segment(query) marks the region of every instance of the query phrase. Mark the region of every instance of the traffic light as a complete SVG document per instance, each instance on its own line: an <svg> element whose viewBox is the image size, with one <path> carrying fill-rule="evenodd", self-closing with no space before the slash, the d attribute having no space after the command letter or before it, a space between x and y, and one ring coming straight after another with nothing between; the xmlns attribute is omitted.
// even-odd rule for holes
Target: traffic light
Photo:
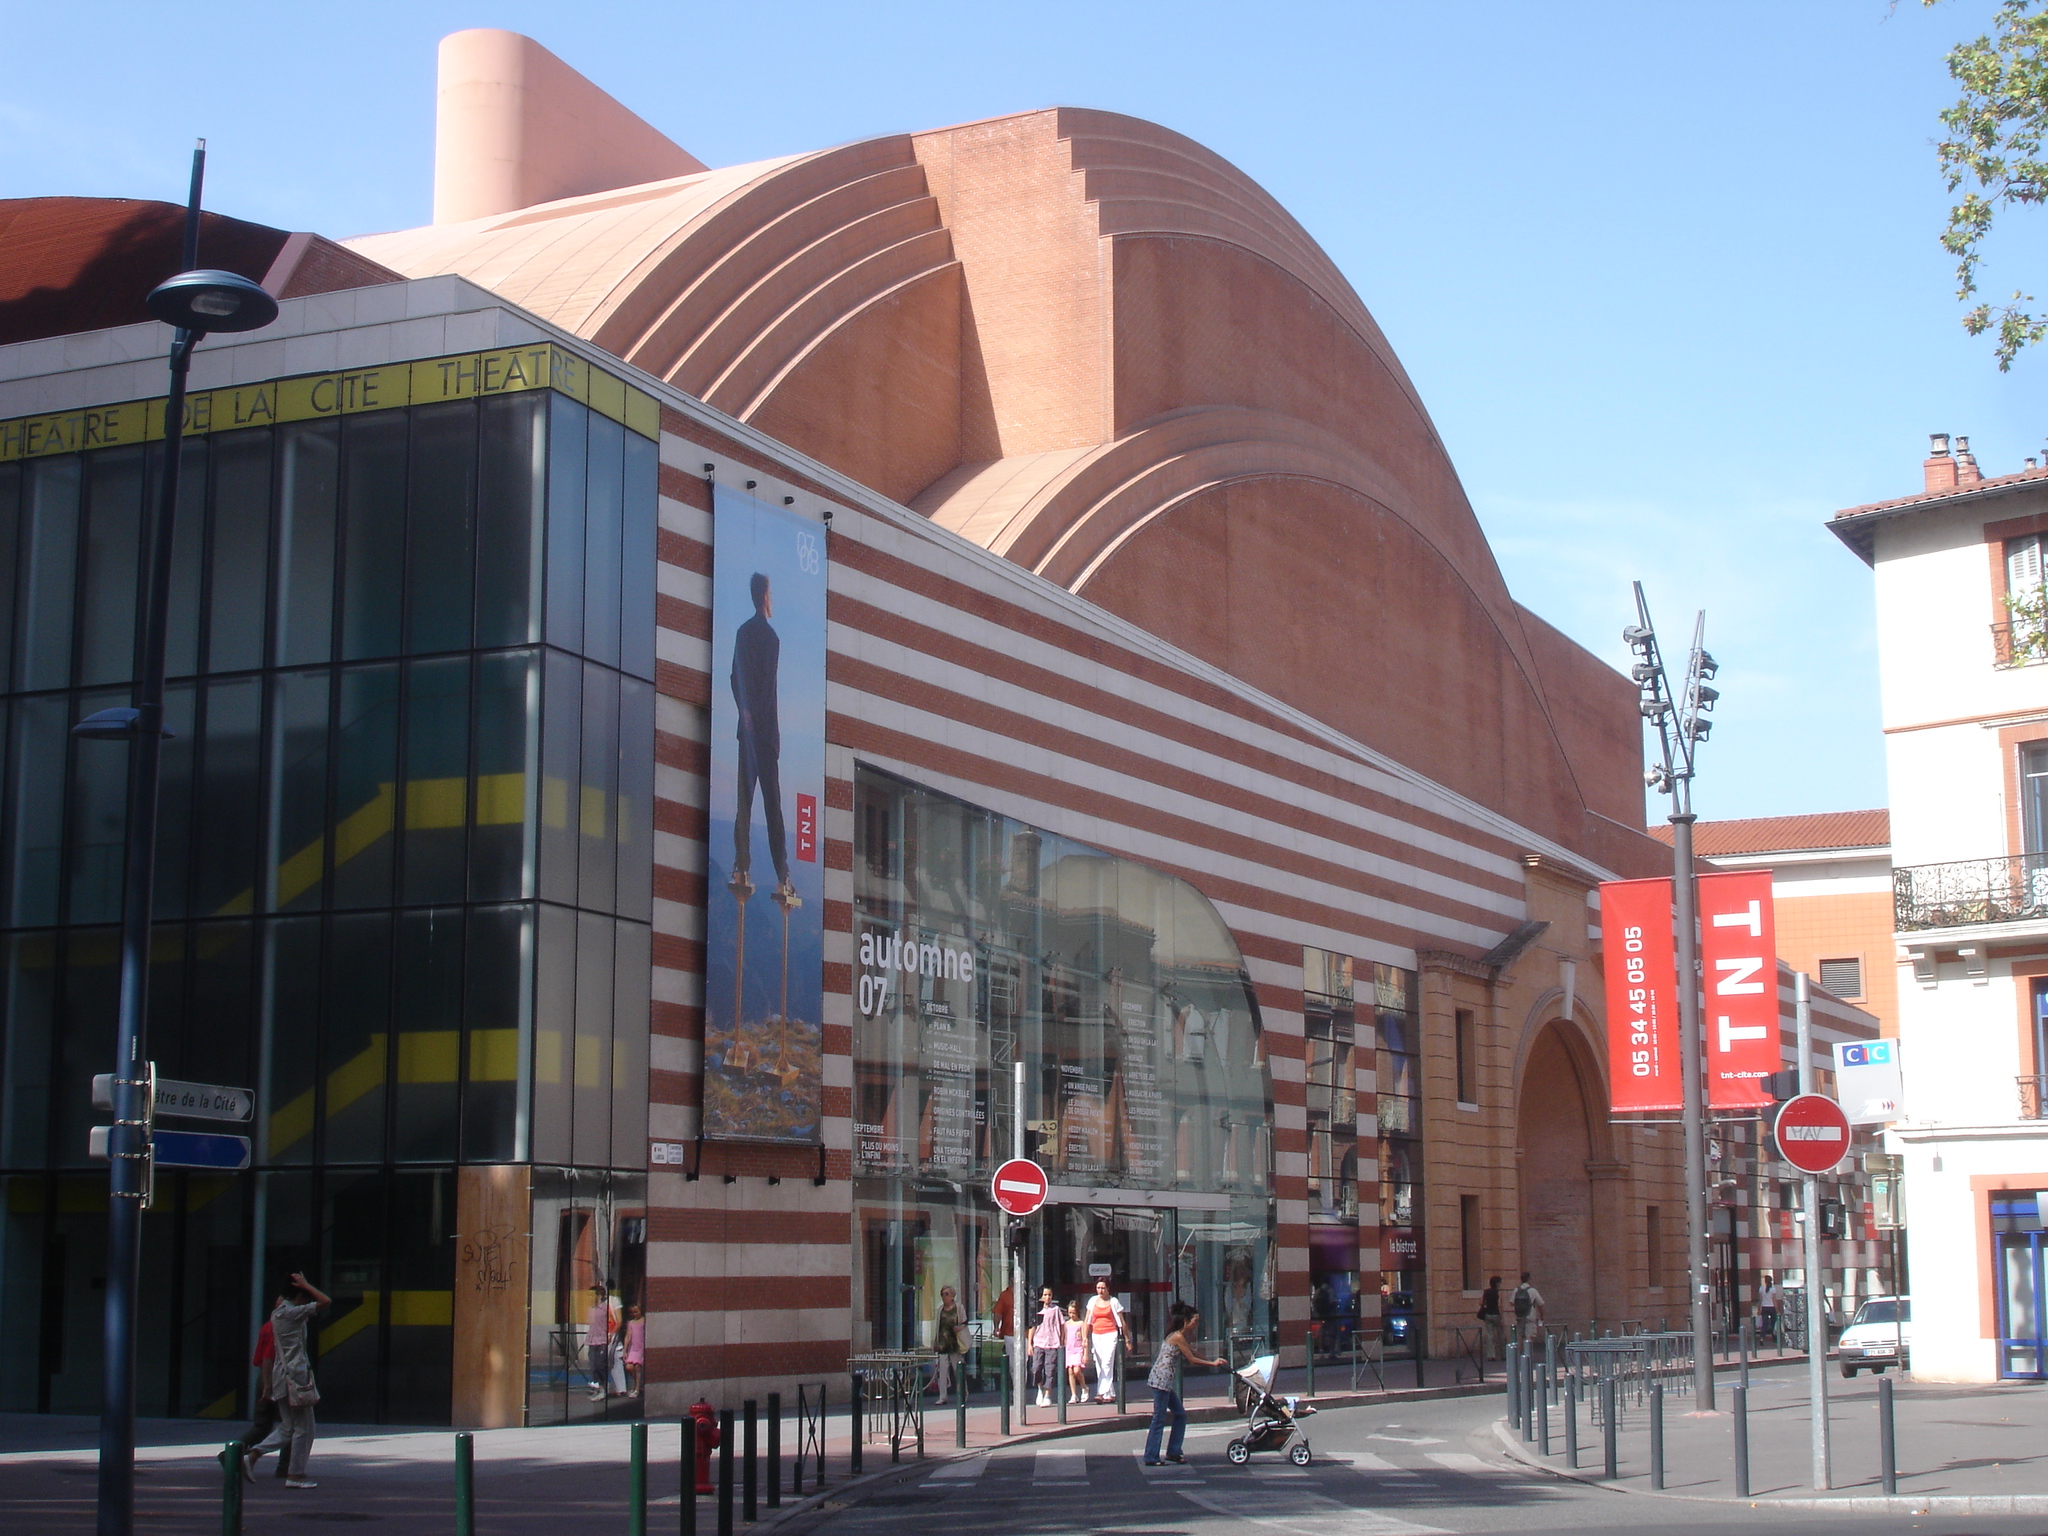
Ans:
<svg viewBox="0 0 2048 1536"><path fill-rule="evenodd" d="M1781 1103L1799 1095L1799 1073L1796 1067L1769 1074L1762 1080L1763 1086L1774 1102Z"/></svg>
<svg viewBox="0 0 2048 1536"><path fill-rule="evenodd" d="M1022 1259L1028 1244L1029 1229L1028 1224L1023 1218L1012 1218L1007 1221L1005 1232L1005 1247L1013 1259Z"/></svg>
<svg viewBox="0 0 2048 1536"><path fill-rule="evenodd" d="M1820 1235L1825 1238L1843 1238L1846 1234L1845 1208L1842 1201L1835 1199L1822 1199L1819 1203Z"/></svg>

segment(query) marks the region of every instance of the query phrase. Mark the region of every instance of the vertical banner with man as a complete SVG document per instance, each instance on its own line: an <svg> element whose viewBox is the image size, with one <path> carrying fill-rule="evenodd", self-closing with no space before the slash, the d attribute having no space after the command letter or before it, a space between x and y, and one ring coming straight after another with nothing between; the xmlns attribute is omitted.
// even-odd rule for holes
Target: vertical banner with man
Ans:
<svg viewBox="0 0 2048 1536"><path fill-rule="evenodd" d="M718 484L714 490L712 689L705 950L703 1134L708 1137L817 1144L821 1137L822 1035L822 807L824 798L826 551L823 525Z"/></svg>

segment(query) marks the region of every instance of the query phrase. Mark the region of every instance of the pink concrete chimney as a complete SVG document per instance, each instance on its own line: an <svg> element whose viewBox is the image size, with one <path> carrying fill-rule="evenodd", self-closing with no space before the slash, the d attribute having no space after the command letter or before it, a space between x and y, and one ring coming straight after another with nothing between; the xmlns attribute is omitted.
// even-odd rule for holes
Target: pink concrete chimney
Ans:
<svg viewBox="0 0 2048 1536"><path fill-rule="evenodd" d="M504 213L550 201L700 173L708 168L531 38L499 29L472 29L445 36L439 47L433 222L445 224Z"/></svg>
<svg viewBox="0 0 2048 1536"><path fill-rule="evenodd" d="M1930 456L1923 462L1924 488L1929 495L1953 490L1957 483L1957 462L1950 452L1948 433L1932 433L1930 437Z"/></svg>

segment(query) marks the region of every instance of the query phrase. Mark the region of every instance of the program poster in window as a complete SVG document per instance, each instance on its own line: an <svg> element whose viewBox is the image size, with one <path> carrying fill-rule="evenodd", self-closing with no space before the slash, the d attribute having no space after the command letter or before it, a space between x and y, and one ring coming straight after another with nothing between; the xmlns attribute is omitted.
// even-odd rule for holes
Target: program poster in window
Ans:
<svg viewBox="0 0 2048 1536"><path fill-rule="evenodd" d="M703 1133L706 1137L817 1144L821 1137L822 1033L822 809L824 801L826 542L823 524L718 484L714 491L712 689L706 914Z"/></svg>

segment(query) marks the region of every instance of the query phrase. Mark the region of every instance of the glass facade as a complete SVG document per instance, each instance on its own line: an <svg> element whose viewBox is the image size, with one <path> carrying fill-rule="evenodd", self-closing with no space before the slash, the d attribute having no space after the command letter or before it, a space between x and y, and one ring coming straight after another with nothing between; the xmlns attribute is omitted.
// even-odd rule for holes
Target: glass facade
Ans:
<svg viewBox="0 0 2048 1536"><path fill-rule="evenodd" d="M1026 1284L1077 1301L1105 1277L1131 1313L1141 1375L1175 1298L1200 1307L1203 1334L1268 1342L1275 1336L1271 1100L1259 1012L1236 944L1212 906L1185 882L865 767L857 770L855 836L854 1352L929 1345L941 1286L953 1285L979 1337L987 1338L1006 1276L1001 1223L988 1194L992 1171L1019 1146L1048 1170L1054 1197L1029 1224Z"/></svg>
<svg viewBox="0 0 2048 1536"><path fill-rule="evenodd" d="M1369 1006L1377 1047L1378 1160L1381 1194L1382 1328L1386 1344L1423 1351L1427 1335L1424 1314L1426 1252L1423 1231L1423 1130L1419 993L1415 972L1385 965L1360 963L1354 982L1354 997L1361 1012Z"/></svg>
<svg viewBox="0 0 2048 1536"><path fill-rule="evenodd" d="M1305 1101L1306 1105L1311 1313L1317 1350L1335 1355L1348 1352L1359 1319L1356 1081L1354 1058L1359 1046L1353 997L1353 966L1350 958L1311 948L1304 953Z"/></svg>
<svg viewBox="0 0 2048 1536"><path fill-rule="evenodd" d="M324 1417L445 1423L461 1292L453 1284L464 1165L537 1164L534 1189L613 1228L578 1240L607 1284L639 1273L622 1244L644 1195L652 838L655 443L561 393L536 390L188 438L177 532L148 1051L162 1076L254 1087L253 1170L229 1177L163 1172L145 1230L140 1411L232 1417L246 1409L249 1344L282 1272L302 1267L336 1297L317 1337ZM90 1077L111 1067L125 808L125 749L69 737L72 722L129 698L145 520L163 448L139 444L0 463L0 1009L0 1329L0 1410L96 1410L106 1179L86 1159Z"/></svg>

